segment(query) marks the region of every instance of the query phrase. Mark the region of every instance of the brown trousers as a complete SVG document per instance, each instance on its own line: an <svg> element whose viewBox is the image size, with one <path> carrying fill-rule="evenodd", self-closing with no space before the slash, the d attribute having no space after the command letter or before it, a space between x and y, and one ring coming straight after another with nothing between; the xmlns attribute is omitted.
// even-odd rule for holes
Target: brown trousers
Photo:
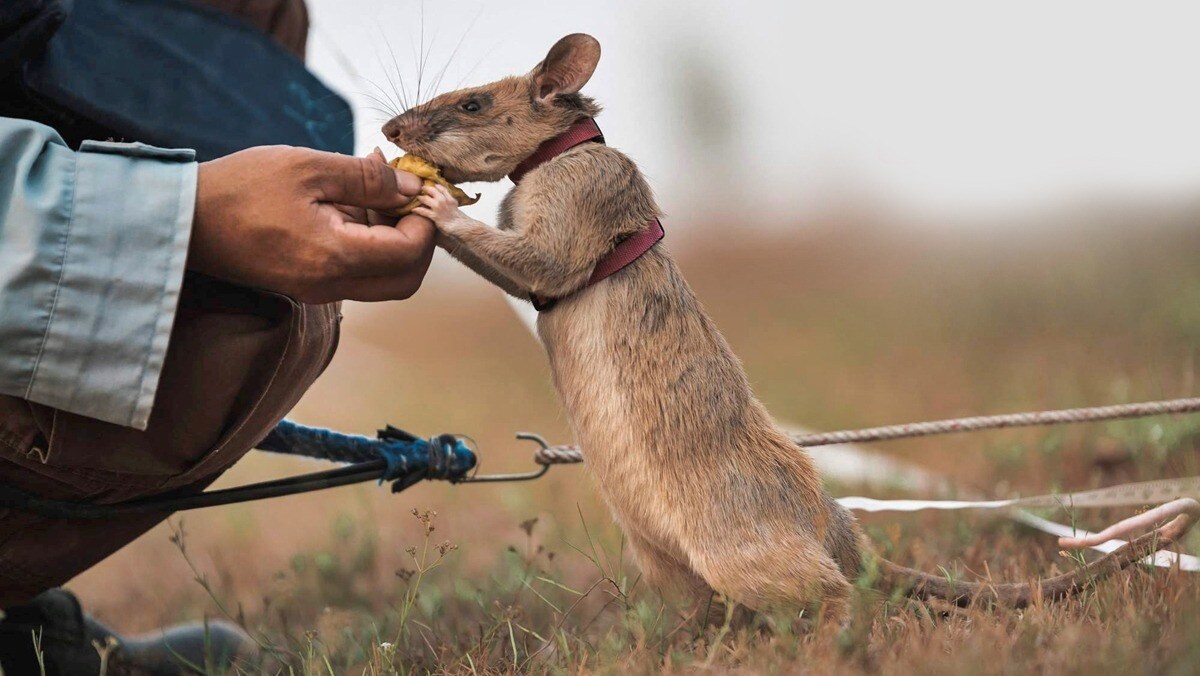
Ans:
<svg viewBox="0 0 1200 676"><path fill-rule="evenodd" d="M141 432L0 395L0 482L47 498L104 504L157 495L173 489L203 489L259 442L294 405L327 364L336 348L339 316L335 305L307 306L278 295L249 290L191 274L186 278L148 430ZM160 522L164 515L142 515L102 520L60 520L0 508L0 608L19 603L86 570ZM293 53L303 56L308 17L302 0L209 0L209 4L234 12L264 28Z"/></svg>

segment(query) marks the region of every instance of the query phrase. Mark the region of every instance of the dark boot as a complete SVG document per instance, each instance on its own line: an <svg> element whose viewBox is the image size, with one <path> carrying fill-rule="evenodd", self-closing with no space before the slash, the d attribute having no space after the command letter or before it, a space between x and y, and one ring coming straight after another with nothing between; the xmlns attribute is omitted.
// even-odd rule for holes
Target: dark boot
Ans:
<svg viewBox="0 0 1200 676"><path fill-rule="evenodd" d="M41 594L25 605L6 609L0 625L0 667L7 676L44 673L50 676L83 676L100 673L102 659L106 659L107 674L143 674L150 676L187 674L208 668L219 673L234 663L245 664L258 652L255 644L244 632L228 622L213 622L174 627L142 637L123 638L95 620L84 615L75 596L63 589L53 589Z"/></svg>

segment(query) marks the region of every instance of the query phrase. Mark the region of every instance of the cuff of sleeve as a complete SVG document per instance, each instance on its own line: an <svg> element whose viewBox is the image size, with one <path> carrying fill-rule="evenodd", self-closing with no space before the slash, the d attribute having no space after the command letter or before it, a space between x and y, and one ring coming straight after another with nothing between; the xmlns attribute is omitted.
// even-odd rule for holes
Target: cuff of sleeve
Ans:
<svg viewBox="0 0 1200 676"><path fill-rule="evenodd" d="M139 144L85 142L76 156L75 188L71 219L64 238L60 278L43 344L35 364L27 399L120 425L146 429L165 357L181 289L194 211L197 171L193 151L161 149Z"/></svg>

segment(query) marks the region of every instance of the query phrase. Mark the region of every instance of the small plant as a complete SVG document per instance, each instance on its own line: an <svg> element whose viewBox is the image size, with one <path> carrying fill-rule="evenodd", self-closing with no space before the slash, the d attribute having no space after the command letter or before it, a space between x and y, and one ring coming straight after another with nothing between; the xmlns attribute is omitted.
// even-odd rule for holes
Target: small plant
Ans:
<svg viewBox="0 0 1200 676"><path fill-rule="evenodd" d="M46 676L45 654L42 647L43 637L42 627L31 631L35 657L38 664L40 676ZM0 614L0 619L3 619L2 614Z"/></svg>
<svg viewBox="0 0 1200 676"><path fill-rule="evenodd" d="M193 581L202 588L207 596L225 617L243 629L255 642L263 652L283 662L287 662L289 657L286 651L276 645L263 633L254 631L247 626L245 616L241 609L235 614L230 611L215 590L205 574L200 571L188 551L183 518L176 521L167 521L170 532L169 541L175 546L193 574ZM207 647L207 627L205 637Z"/></svg>
<svg viewBox="0 0 1200 676"><path fill-rule="evenodd" d="M458 546L447 540L434 544L432 536L436 529L435 522L437 514L431 510L422 511L415 508L410 512L421 524L424 535L421 547L411 546L405 550L415 567L398 569L395 574L406 586L400 607L398 625L394 641L388 643L390 649L394 655L394 646L402 643L407 644L412 637L410 622L414 610L420 598L421 585L427 575L443 563L450 552L457 550Z"/></svg>

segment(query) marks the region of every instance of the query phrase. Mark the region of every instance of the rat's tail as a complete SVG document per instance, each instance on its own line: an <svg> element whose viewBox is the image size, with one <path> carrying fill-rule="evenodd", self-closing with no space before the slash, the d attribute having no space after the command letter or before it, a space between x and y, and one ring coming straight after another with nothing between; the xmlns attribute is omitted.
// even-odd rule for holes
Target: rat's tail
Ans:
<svg viewBox="0 0 1200 676"><path fill-rule="evenodd" d="M1168 523L1069 573L1028 583L995 584L952 580L900 566L880 557L878 563L884 588L907 588L909 595L923 599L937 599L965 607L976 600L1023 608L1036 599L1051 600L1064 598L1079 592L1097 580L1120 570L1178 542L1200 517L1200 503L1190 498L1181 498L1144 514L1122 521L1093 538L1060 538L1060 546L1071 547L1087 546L1125 534L1148 524L1148 518L1156 521L1168 517L1173 517Z"/></svg>

